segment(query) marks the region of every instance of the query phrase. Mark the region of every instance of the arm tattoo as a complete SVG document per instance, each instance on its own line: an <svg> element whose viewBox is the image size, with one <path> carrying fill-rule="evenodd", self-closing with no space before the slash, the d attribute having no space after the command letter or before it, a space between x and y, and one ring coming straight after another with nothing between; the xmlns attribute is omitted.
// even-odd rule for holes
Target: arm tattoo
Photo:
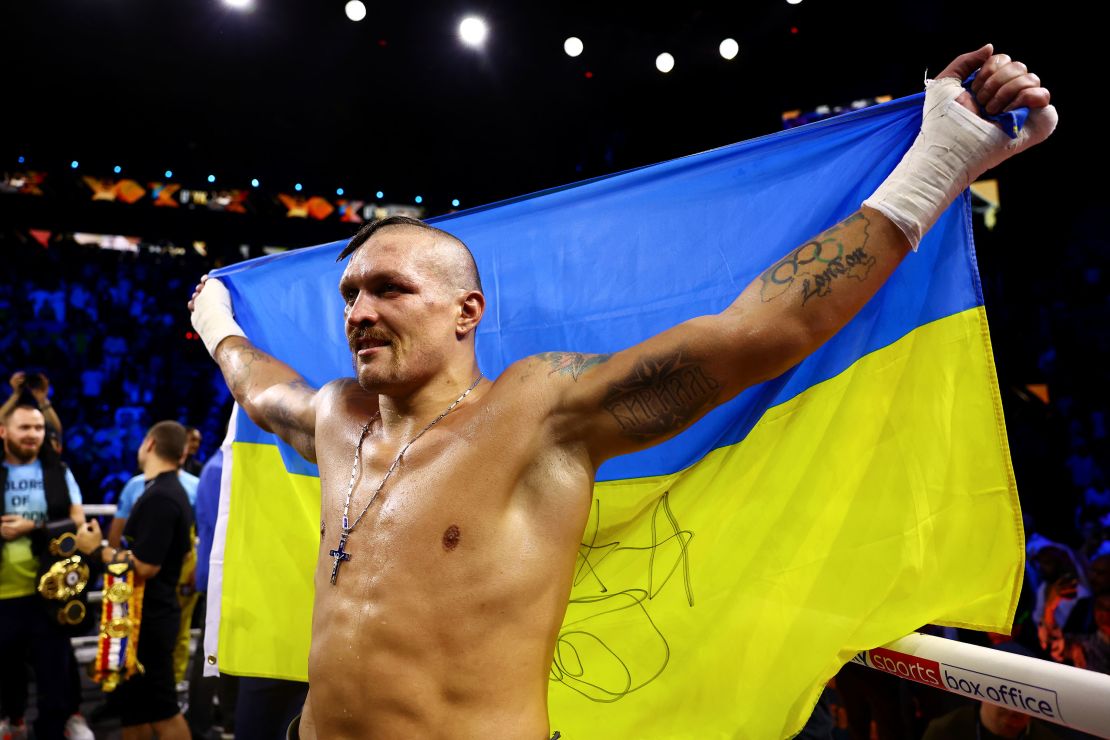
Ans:
<svg viewBox="0 0 1110 740"><path fill-rule="evenodd" d="M700 413L712 405L719 393L720 383L705 373L698 363L685 361L680 350L672 355L646 358L639 361L627 378L611 387L602 404L616 421L626 436L637 439L649 439L681 429Z"/></svg>
<svg viewBox="0 0 1110 740"><path fill-rule="evenodd" d="M548 352L537 355L538 358L548 363L551 368L549 376L556 373L563 375L570 375L575 382L587 370L610 359L611 355L607 354L587 354L568 352Z"/></svg>
<svg viewBox="0 0 1110 740"><path fill-rule="evenodd" d="M870 222L864 214L858 213L823 233L816 239L808 242L774 264L760 276L762 280L761 297L763 302L767 302L786 292L796 280L800 280L803 305L811 298L827 296L831 291L833 281L843 277L851 277L860 281L864 280L876 262L876 258L866 251ZM850 225L862 219L862 243L844 244L842 231Z"/></svg>
<svg viewBox="0 0 1110 740"><path fill-rule="evenodd" d="M228 386L236 400L242 402L243 395L247 393L251 380L252 367L257 362L267 363L269 359L267 355L252 346L234 346L224 349L221 353L221 358L224 362L220 363Z"/></svg>

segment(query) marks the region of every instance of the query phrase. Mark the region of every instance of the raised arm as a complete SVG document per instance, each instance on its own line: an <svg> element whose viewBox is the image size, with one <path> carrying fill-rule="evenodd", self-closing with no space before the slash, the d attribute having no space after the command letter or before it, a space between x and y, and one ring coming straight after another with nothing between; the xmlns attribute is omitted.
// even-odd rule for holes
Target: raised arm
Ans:
<svg viewBox="0 0 1110 740"><path fill-rule="evenodd" d="M986 47L958 58L928 86L922 132L902 162L859 211L775 261L722 313L690 320L627 350L608 356L549 352L521 363L532 371L546 370L556 433L565 443L583 442L595 465L612 456L648 447L668 439L749 386L777 376L813 352L853 318L954 199L984 171L1009 156L1048 137L1057 119L1039 80L1019 63ZM977 69L976 100L991 114L1022 105L1033 109L1022 133L1012 142L998 127L980 118L973 97L962 89L959 82Z"/></svg>
<svg viewBox="0 0 1110 740"><path fill-rule="evenodd" d="M219 281L203 277L189 303L194 326L221 370L227 385L236 400L252 420L262 428L279 436L309 461L316 462L315 433L316 410L319 394L302 376L289 366L255 347L234 320L228 291Z"/></svg>

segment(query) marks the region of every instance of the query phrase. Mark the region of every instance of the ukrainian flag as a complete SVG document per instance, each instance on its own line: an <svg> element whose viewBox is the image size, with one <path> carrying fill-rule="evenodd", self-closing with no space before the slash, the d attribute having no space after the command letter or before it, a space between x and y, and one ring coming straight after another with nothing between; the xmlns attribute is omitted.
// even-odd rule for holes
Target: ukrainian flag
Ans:
<svg viewBox="0 0 1110 740"><path fill-rule="evenodd" d="M964 194L856 318L816 353L780 377L750 389L676 438L647 451L612 460L602 467L550 679L551 724L569 738L768 738L788 736L800 730L826 681L857 652L896 639L927 623L1009 631L1023 569L1023 532L973 248L969 200ZM435 219L473 248L487 290L488 308L478 334L479 365L490 378L526 355L553 350L605 353L621 350L691 317L721 311L773 260L855 211L899 160L920 127L920 95L749 142ZM222 586L217 579L219 667L234 674L305 680L319 521L317 470L240 413L235 421L230 480L223 503ZM343 331L336 243L247 262L219 272L231 291L238 320L255 344L291 364L316 386L352 371Z"/></svg>

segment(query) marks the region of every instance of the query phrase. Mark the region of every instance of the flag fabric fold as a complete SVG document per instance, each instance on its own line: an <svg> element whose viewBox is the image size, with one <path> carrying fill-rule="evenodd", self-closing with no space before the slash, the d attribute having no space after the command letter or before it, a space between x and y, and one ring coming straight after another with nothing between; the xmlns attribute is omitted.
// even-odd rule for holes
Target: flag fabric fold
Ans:
<svg viewBox="0 0 1110 740"><path fill-rule="evenodd" d="M826 681L855 653L897 639L927 622L1008 631L1022 580L1023 534L972 242L969 200L957 201L858 316L813 355L778 378L749 389L664 445L607 462L599 471L591 516L583 536L572 594L552 665L549 697L552 723L568 738L783 738L800 730ZM544 351L617 352L691 317L721 311L773 261L855 211L899 161L920 127L920 95L736 145L431 220L472 247L486 288L487 308L477 341L480 367L492 379L516 359ZM319 517L317 469L237 411L229 476L220 509L225 522L217 625L219 669L236 674L305 680ZM215 273L228 284L239 323L257 346L289 363L316 386L352 371L343 331L336 243L242 263Z"/></svg>

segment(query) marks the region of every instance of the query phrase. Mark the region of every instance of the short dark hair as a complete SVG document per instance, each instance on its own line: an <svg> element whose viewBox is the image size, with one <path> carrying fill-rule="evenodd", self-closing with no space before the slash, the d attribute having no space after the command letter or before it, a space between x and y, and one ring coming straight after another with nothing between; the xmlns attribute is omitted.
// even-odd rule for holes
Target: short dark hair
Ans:
<svg viewBox="0 0 1110 740"><path fill-rule="evenodd" d="M468 277L472 282L472 286L464 286L483 292L480 275L473 254L467 245L457 237L447 232L430 225L418 219L401 215L397 215L369 222L361 227L354 237L349 241L337 258L337 262L344 260L362 246L376 233L385 228L393 226L406 226L419 228L430 232L457 245L466 255L468 259Z"/></svg>
<svg viewBox="0 0 1110 740"><path fill-rule="evenodd" d="M168 420L156 423L149 430L147 436L154 441L154 453L160 458L169 462L179 463L184 455L187 438L186 427L175 421Z"/></svg>

